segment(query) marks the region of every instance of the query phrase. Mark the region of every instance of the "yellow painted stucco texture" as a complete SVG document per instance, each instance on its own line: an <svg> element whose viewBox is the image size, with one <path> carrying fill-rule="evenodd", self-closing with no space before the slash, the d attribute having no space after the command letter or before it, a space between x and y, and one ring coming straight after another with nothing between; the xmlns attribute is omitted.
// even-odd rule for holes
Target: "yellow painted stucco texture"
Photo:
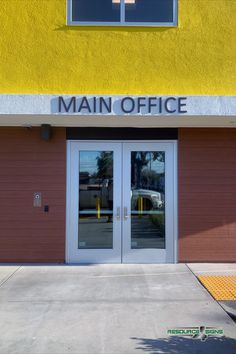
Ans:
<svg viewBox="0 0 236 354"><path fill-rule="evenodd" d="M0 93L19 93L118 94L161 94L232 95L236 93L236 0L179 0L178 27L83 27L66 25L66 0L0 0L0 19L1 26L0 47Z"/></svg>

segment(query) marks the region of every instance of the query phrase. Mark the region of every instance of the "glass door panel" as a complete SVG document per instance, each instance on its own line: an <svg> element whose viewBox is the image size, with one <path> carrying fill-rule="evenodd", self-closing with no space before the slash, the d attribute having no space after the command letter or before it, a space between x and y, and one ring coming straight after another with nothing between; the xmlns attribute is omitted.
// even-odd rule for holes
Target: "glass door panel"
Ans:
<svg viewBox="0 0 236 354"><path fill-rule="evenodd" d="M123 262L130 263L158 263L173 262L174 252L174 169L174 147L173 143L155 143L149 142L145 143L129 142L123 144L123 183L123 206L124 210L123 233Z"/></svg>
<svg viewBox="0 0 236 354"><path fill-rule="evenodd" d="M148 248L165 249L165 151L131 151L131 235L131 249L141 249Z"/></svg>
<svg viewBox="0 0 236 354"><path fill-rule="evenodd" d="M78 248L83 249L113 249L113 169L114 155L112 151L79 151L79 216L78 239Z"/></svg>

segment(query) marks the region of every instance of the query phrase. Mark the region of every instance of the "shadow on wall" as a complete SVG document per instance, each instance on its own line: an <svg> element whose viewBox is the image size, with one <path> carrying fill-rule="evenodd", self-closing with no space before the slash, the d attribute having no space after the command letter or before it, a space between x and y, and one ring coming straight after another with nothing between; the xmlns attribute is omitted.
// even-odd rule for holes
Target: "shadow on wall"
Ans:
<svg viewBox="0 0 236 354"><path fill-rule="evenodd" d="M53 29L56 31L68 31L95 32L126 32L164 32L172 30L178 30L178 27L173 26L167 27L148 27L142 26L144 27L132 26L82 26L62 25L58 24L56 28Z"/></svg>
<svg viewBox="0 0 236 354"><path fill-rule="evenodd" d="M158 339L138 338L134 337L130 338L138 342L136 349L151 354L225 354L236 354L236 339L231 338L227 337L209 337L206 341L202 341L199 339L194 339L182 337L173 336L173 337L162 338Z"/></svg>

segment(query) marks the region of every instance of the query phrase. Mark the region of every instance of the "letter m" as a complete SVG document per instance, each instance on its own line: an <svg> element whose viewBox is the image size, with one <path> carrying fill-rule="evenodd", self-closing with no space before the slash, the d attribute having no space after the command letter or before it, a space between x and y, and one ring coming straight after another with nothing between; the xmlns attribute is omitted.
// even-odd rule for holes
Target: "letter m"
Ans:
<svg viewBox="0 0 236 354"><path fill-rule="evenodd" d="M59 98L58 105L59 114L60 113L64 112L64 111L68 113L71 109L72 107L72 112L75 113L76 111L76 98L73 96L70 100L68 99L69 100L65 100L70 102L67 103L66 103L64 99L61 95Z"/></svg>

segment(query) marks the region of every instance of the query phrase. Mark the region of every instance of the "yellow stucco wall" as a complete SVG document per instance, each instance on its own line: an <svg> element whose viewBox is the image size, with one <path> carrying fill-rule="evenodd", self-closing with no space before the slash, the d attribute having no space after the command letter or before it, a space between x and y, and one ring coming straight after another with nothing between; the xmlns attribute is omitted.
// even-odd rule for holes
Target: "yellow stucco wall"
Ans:
<svg viewBox="0 0 236 354"><path fill-rule="evenodd" d="M138 28L70 27L66 26L66 0L1 0L0 17L1 28L0 45L1 60L0 71L0 93L63 93L156 94L204 94L227 95L236 94L236 0L179 0L179 24L177 28Z"/></svg>

